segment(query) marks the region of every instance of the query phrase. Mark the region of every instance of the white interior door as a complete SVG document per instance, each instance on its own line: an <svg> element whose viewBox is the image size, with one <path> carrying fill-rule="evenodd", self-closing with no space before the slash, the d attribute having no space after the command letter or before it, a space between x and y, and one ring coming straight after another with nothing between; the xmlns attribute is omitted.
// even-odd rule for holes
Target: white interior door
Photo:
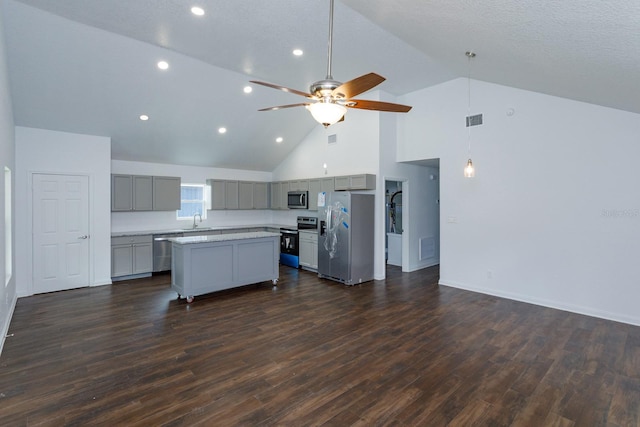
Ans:
<svg viewBox="0 0 640 427"><path fill-rule="evenodd" d="M47 174L33 174L32 228L33 268L33 293L41 293L81 287L89 285L89 209L88 176L51 175Z"/></svg>

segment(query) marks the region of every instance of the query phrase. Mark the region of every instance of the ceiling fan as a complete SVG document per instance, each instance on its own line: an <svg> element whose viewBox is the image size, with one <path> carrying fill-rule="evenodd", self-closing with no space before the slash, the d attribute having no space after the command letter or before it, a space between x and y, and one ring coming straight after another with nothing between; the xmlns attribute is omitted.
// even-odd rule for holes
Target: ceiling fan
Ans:
<svg viewBox="0 0 640 427"><path fill-rule="evenodd" d="M356 99L352 98L369 90L383 82L385 78L375 73L369 73L356 78L345 83L333 80L331 68L332 60L332 44L334 0L330 0L329 29L327 71L326 79L314 82L310 87L309 93L269 83L258 81L250 81L253 83L280 90L308 98L308 102L276 106L262 109L258 111L273 111L293 107L304 106L310 111L314 119L326 127L344 119L347 108L392 112L400 112L405 113L411 110L411 106L378 101Z"/></svg>

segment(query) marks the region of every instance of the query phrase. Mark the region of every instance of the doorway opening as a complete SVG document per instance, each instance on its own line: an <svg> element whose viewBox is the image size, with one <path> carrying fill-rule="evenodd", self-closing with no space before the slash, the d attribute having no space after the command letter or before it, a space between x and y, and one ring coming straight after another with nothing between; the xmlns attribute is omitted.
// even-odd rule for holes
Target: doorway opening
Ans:
<svg viewBox="0 0 640 427"><path fill-rule="evenodd" d="M385 260L388 265L402 266L402 235L403 231L402 210L403 206L402 201L402 181L385 180L385 187Z"/></svg>

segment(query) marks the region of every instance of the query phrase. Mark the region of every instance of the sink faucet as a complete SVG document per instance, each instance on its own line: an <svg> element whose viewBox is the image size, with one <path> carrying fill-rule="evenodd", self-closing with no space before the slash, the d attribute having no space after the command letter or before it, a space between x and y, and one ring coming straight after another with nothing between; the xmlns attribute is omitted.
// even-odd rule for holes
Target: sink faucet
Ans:
<svg viewBox="0 0 640 427"><path fill-rule="evenodd" d="M193 225L193 229L197 228L196 220L196 216L200 217L200 224L202 221L202 217L200 213L196 213L195 215L194 213Z"/></svg>

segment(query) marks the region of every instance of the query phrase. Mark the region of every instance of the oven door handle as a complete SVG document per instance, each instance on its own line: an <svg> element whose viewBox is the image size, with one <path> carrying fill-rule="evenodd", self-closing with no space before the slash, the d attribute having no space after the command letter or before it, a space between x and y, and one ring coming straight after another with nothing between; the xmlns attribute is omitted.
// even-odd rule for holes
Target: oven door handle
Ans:
<svg viewBox="0 0 640 427"><path fill-rule="evenodd" d="M293 235L294 234L298 234L298 231L286 230L281 230L280 233L283 234L289 234Z"/></svg>

